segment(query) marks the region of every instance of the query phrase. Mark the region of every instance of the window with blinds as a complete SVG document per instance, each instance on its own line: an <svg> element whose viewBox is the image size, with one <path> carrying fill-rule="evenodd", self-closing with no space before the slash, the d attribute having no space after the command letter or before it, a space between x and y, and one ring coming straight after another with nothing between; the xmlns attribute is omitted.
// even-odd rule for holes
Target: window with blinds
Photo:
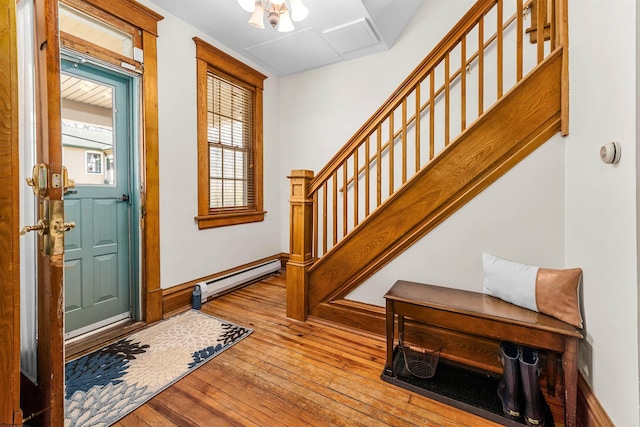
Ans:
<svg viewBox="0 0 640 427"><path fill-rule="evenodd" d="M266 76L198 38L194 37L196 48L197 85L198 161L198 213L195 218L199 229L209 228L263 221L265 214L263 207L263 93Z"/></svg>
<svg viewBox="0 0 640 427"><path fill-rule="evenodd" d="M207 73L207 138L209 149L209 208L213 211L244 209L255 209L254 185L253 144L253 95L252 91L212 72Z"/></svg>

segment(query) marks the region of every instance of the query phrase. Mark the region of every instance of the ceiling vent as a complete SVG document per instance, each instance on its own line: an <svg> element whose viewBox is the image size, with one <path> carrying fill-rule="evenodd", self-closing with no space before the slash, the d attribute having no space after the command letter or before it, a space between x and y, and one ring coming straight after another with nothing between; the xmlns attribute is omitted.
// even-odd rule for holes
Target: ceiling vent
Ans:
<svg viewBox="0 0 640 427"><path fill-rule="evenodd" d="M246 47L245 52L273 68L278 72L282 74L290 74L336 62L342 59L327 42L327 41L312 28L294 32L280 38L247 48Z"/></svg>
<svg viewBox="0 0 640 427"><path fill-rule="evenodd" d="M379 40L369 22L366 18L361 18L355 21L325 30L323 33L325 39L338 53L342 55L376 44Z"/></svg>

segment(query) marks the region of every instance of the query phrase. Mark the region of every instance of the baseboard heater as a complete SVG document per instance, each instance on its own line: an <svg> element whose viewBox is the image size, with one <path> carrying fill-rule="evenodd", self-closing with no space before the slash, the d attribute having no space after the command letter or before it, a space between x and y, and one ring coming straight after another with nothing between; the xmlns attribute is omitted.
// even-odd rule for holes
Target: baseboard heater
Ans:
<svg viewBox="0 0 640 427"><path fill-rule="evenodd" d="M200 286L201 292L201 301L204 302L211 298L227 292L233 289L250 283L276 272L281 269L281 265L280 261L276 259L265 263L250 267L246 269L232 273L228 275L196 283Z"/></svg>

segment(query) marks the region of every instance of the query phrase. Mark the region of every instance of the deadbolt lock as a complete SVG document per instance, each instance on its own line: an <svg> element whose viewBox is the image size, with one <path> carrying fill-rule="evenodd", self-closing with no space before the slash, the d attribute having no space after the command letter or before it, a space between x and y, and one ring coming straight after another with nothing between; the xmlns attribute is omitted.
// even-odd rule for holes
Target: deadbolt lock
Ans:
<svg viewBox="0 0 640 427"><path fill-rule="evenodd" d="M26 179L27 184L32 188L34 195L40 197L44 197L47 191L48 185L48 170L47 165L43 163L40 163L33 166L32 172L32 176Z"/></svg>

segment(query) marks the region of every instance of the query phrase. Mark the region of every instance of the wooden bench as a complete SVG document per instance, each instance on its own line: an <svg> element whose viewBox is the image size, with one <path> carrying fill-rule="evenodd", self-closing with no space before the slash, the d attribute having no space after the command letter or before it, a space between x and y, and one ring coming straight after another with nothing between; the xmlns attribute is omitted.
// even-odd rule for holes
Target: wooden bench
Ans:
<svg viewBox="0 0 640 427"><path fill-rule="evenodd" d="M484 294L404 281L397 281L386 294L386 318L387 358L383 375L394 377L393 365L396 315L398 334L403 333L405 316L416 322L473 336L491 339L499 342L506 341L547 351L547 363L546 372L549 391L555 393L554 387L556 376L556 353L561 355L564 393L565 425L569 427L576 427L577 375L577 359L578 341L583 336L573 326L549 316L525 309Z"/></svg>

